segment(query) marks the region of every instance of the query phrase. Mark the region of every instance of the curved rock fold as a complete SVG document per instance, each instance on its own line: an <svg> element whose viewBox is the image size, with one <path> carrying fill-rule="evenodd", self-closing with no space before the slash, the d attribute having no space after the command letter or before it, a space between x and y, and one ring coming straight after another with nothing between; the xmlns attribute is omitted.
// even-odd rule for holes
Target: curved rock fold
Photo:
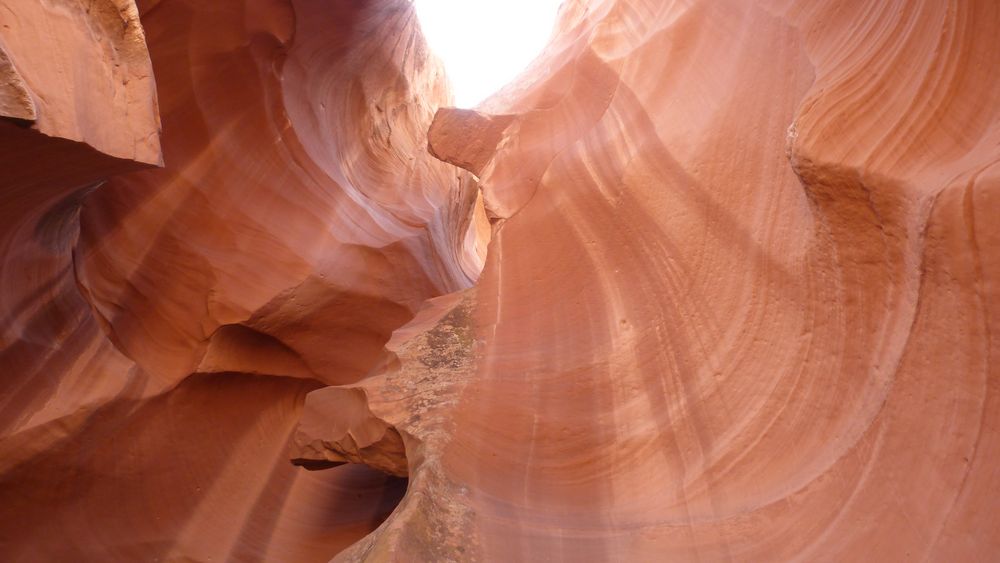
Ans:
<svg viewBox="0 0 1000 563"><path fill-rule="evenodd" d="M0 373L0 551L8 561L518 561L522 560L637 561L978 561L999 554L1000 343L1000 49L1000 7L989 1L822 0L566 0L548 47L516 80L475 109L453 109L445 72L427 48L408 0L0 0Z"/></svg>

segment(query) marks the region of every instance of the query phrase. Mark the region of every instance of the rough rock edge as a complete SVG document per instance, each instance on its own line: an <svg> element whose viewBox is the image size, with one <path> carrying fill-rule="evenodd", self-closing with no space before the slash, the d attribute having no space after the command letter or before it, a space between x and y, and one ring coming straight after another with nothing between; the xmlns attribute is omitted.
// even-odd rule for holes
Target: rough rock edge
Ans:
<svg viewBox="0 0 1000 563"><path fill-rule="evenodd" d="M472 321L475 304L475 288L430 300L428 309L394 334L381 368L375 368L372 376L358 384L320 389L307 395L307 407L295 436L292 454L294 462L305 467L323 469L347 461L364 463L391 474L400 475L393 468L401 464L410 478L407 494L392 515L374 532L336 557L337 561L387 560L400 553L419 554L427 561L466 561L478 559L473 514L465 501L469 491L448 478L441 465L441 457L452 433L450 410L457 402L466 383L474 375L478 348ZM309 401L318 402L325 395L341 402L364 397L364 417L355 417L328 409L308 409ZM357 423L383 425L384 434L362 444L352 443L354 433L364 436L365 431L344 422L349 416ZM315 436L303 428L317 428L317 421L306 417L323 417L325 427L337 429L331 435ZM402 441L403 451L396 450L396 435Z"/></svg>
<svg viewBox="0 0 1000 563"><path fill-rule="evenodd" d="M28 87L23 78L14 66L4 47L0 44L0 116L17 119L33 121L37 118L37 111Z"/></svg>
<svg viewBox="0 0 1000 563"><path fill-rule="evenodd" d="M496 116L485 114L472 110L448 107L439 109L435 115L428 133L428 150L431 155L438 159L469 171L479 177L494 156L498 146L502 141L510 124L516 119L514 115L502 115Z"/></svg>

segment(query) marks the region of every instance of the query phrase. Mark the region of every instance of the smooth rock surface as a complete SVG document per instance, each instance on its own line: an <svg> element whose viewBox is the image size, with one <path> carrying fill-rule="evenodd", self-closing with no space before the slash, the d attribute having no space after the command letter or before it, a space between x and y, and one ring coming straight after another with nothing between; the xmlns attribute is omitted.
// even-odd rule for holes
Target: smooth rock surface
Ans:
<svg viewBox="0 0 1000 563"><path fill-rule="evenodd" d="M400 500L407 482L355 464L316 474L291 465L288 449L307 392L328 383L352 382L370 369L392 331L411 319L426 298L468 287L479 273L489 232L471 176L427 154L426 133L436 108L450 100L440 66L428 56L408 2L326 2L65 1L0 0L1 74L14 77L0 93L0 119L1 215L0 311L3 331L0 357L0 552L4 561L325 561L376 528Z"/></svg>
<svg viewBox="0 0 1000 563"><path fill-rule="evenodd" d="M1000 215L1000 52L994 48L1000 17L995 3L875 2L623 2L567 2L553 44L520 80L473 112L441 110L430 135L432 153L478 174L495 228L486 267L468 311L468 361L442 373L406 347L422 350L442 325L412 324L381 373L362 382L372 413L404 435L411 479L408 494L386 525L342 555L343 560L696 560L967 561L992 559L1000 548L998 457L1000 432L998 353L1000 257L993 217ZM349 392L329 387L310 393L310 402ZM502 132L488 126L491 114L504 121ZM330 429L345 420L330 408Z"/></svg>
<svg viewBox="0 0 1000 563"><path fill-rule="evenodd" d="M427 50L407 0L42 0L0 0L0 373L0 553L8 561L632 561L988 561L1000 554L1000 225L1000 6L991 1L813 0L566 0L550 45L521 77L474 110L452 109L443 70Z"/></svg>

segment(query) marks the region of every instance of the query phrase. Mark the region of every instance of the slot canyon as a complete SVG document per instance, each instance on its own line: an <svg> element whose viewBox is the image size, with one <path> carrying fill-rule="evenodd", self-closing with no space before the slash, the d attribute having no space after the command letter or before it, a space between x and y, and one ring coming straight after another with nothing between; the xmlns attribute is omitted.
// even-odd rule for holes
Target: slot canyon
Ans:
<svg viewBox="0 0 1000 563"><path fill-rule="evenodd" d="M648 561L1000 562L1000 4L994 0L564 0L548 44L518 77L474 108L456 108L445 67L428 46L411 0L0 0L0 562Z"/></svg>

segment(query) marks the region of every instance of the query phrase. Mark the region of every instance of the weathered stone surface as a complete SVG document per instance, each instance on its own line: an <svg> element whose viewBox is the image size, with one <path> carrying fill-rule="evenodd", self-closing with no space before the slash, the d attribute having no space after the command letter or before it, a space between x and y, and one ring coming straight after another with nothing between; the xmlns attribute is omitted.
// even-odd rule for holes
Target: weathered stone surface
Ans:
<svg viewBox="0 0 1000 563"><path fill-rule="evenodd" d="M1000 80L1000 6L991 1L820 0L567 0L549 47L520 78L473 111L451 108L442 70L426 50L407 0L279 0L39 1L0 1L0 171L0 317L4 318L0 356L0 548L5 560L682 561L978 561L1000 553L1000 367Z"/></svg>
<svg viewBox="0 0 1000 563"><path fill-rule="evenodd" d="M326 560L377 527L399 501L407 482L355 464L324 472L307 472L290 464L287 452L308 390L358 379L374 364L392 331L408 321L429 297L468 287L481 269L485 229L474 221L477 193L469 174L437 161L426 152L426 133L436 108L449 100L441 69L426 53L408 2L165 1L159 2L0 0L0 45L20 82L8 82L0 97L7 120L0 120L0 256L0 375L0 551L5 561ZM161 159L158 112L163 116Z"/></svg>
<svg viewBox="0 0 1000 563"><path fill-rule="evenodd" d="M987 242L1000 236L989 219L1000 212L1000 82L1000 52L992 46L1000 15L992 3L732 2L671 3L624 1L567 2L553 45L525 76L472 113L443 109L431 130L431 149L438 157L478 173L488 214L496 219L489 255L470 310L477 351L472 364L455 371L462 389L434 400L437 436L423 441L427 423L409 416L442 378L415 358L402 356L362 383L371 410L405 436L412 477L407 495L388 523L342 556L346 559L497 560L973 560L990 557L1000 546L1000 522L989 508L999 500L994 468L1000 450L997 345L1000 257ZM382 382L403 377L415 388L403 394ZM503 116L502 133L491 127L490 115ZM317 396L345 392L332 388L312 392Z"/></svg>

